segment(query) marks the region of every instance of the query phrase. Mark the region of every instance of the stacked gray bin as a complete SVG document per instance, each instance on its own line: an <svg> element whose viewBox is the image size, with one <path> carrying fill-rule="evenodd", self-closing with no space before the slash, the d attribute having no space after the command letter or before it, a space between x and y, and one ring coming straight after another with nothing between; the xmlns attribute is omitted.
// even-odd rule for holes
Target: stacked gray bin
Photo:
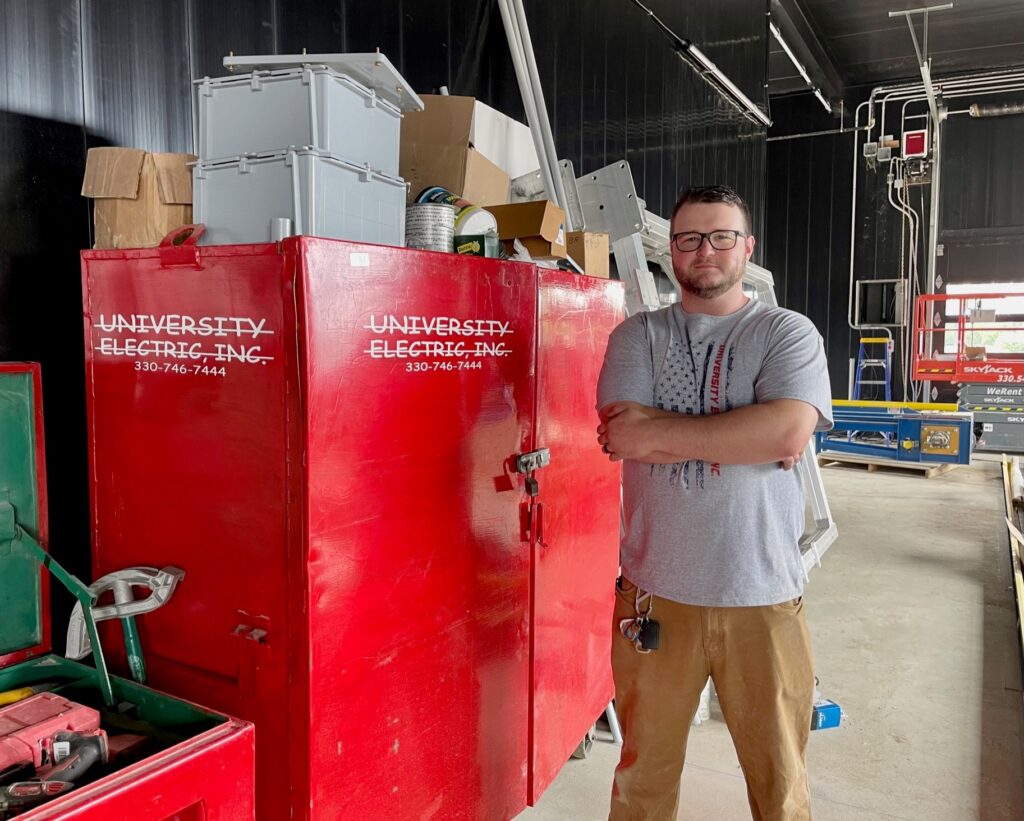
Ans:
<svg viewBox="0 0 1024 821"><path fill-rule="evenodd" d="M406 184L398 175L402 110L421 110L424 105L382 54L354 55L303 55L224 58L226 66L252 68L248 73L195 81L195 148L199 159L193 174L194 221L205 224L204 244L232 244L271 241L292 233L404 246Z"/></svg>

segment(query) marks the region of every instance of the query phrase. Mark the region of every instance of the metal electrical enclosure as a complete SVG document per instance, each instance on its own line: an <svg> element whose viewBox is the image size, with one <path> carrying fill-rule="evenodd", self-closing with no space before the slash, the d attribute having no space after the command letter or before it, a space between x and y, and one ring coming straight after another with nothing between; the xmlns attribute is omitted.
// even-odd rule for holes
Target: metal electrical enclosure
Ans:
<svg viewBox="0 0 1024 821"><path fill-rule="evenodd" d="M184 567L189 583L140 625L153 684L256 721L258 810L262 819L509 819L537 798L611 699L610 628L618 560L619 472L595 446L595 387L608 335L623 314L621 284L508 262L296 236L274 244L83 253L95 574L141 560ZM517 457L547 448L551 463L528 474L517 472Z"/></svg>
<svg viewBox="0 0 1024 821"><path fill-rule="evenodd" d="M920 130L909 130L903 133L902 138L902 155L904 159L919 158L928 156L928 132L926 128Z"/></svg>

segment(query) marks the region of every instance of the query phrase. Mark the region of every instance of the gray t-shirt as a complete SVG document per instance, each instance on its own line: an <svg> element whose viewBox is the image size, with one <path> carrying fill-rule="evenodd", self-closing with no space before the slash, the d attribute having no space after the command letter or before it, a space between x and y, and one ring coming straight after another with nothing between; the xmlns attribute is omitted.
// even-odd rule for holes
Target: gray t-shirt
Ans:
<svg viewBox="0 0 1024 821"><path fill-rule="evenodd" d="M622 574L641 588L677 602L704 606L747 606L777 604L802 595L803 575L798 543L804 529L804 494L798 470L783 471L777 462L757 465L729 465L699 460L655 466L628 460L623 463L624 532L621 543ZM731 315L688 314L678 305L628 318L611 333L598 387L598 409L617 401L631 401L683 414L715 414L739 407L782 398L806 401L819 411L817 431L832 428L830 386L821 336L805 316L752 300Z"/></svg>

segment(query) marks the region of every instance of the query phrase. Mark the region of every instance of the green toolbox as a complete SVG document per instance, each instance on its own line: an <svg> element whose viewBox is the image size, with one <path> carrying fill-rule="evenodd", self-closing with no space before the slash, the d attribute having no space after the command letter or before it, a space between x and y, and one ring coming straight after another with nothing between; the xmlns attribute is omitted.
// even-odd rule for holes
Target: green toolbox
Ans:
<svg viewBox="0 0 1024 821"><path fill-rule="evenodd" d="M122 818L141 821L253 819L254 815L254 729L251 724L164 694L133 681L108 674L93 622L93 607L102 608L97 595L47 555L47 525L40 368L34 363L0 363L0 819L69 819L95 821ZM51 576L78 598L88 629L92 666L52 654L49 603ZM137 644L132 621L122 617L127 636Z"/></svg>

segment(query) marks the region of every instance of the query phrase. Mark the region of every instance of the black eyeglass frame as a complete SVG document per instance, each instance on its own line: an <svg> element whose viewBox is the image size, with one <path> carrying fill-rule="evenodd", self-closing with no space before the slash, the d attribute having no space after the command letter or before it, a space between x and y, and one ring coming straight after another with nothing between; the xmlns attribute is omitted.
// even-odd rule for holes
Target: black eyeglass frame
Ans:
<svg viewBox="0 0 1024 821"><path fill-rule="evenodd" d="M677 233L670 236L670 241L679 253L693 253L699 250L706 240L712 249L720 251L727 251L735 248L739 238L752 236L750 233L734 229L715 229L714 231L708 232L686 231ZM723 233L730 233L734 235L732 245L726 248L719 248L711 239L711 234L720 234ZM678 238L684 236L693 236L698 234L700 238L699 244L694 248L689 250L685 250L678 247L677 242Z"/></svg>

